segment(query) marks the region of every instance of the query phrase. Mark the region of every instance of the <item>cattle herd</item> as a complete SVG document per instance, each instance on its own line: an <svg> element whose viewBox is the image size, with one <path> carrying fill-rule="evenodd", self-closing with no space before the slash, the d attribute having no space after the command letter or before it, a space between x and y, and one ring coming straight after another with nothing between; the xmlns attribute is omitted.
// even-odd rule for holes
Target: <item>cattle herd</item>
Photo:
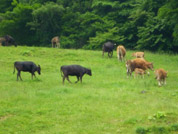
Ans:
<svg viewBox="0 0 178 134"><path fill-rule="evenodd" d="M151 62L146 61L144 58L145 57L144 52L136 52L131 55L136 58L132 60L125 60L126 52L126 50L124 46L122 45L118 45L116 51L117 49L117 57L120 62L125 61L126 65L127 73L127 77L130 77L132 74L132 72L135 72L134 78L135 78L139 75L141 75L143 79L146 72L149 76L149 70L153 70L153 63ZM62 83L64 84L65 79L66 79L71 83L70 79L69 81L69 76L76 76L77 78L76 84L80 79L81 84L82 82L82 78L84 74L88 74L88 75L92 76L92 74L91 69L86 68L79 65L69 65L67 66L61 66L61 75L63 78ZM21 75L21 71L28 72L30 72L33 80L33 77L37 77L35 75L36 70L40 76L41 72L41 68L39 64L38 67L36 64L30 61L26 61L20 62L21 61L17 61L15 62L14 63L14 74L15 72L15 68L17 71L17 82L18 80L18 79L22 80ZM165 69L160 68L155 70L155 79L157 79L159 87L166 83L167 71L163 70ZM102 47L102 56L104 56L104 53L107 52L109 58L112 58L113 54L114 46L117 45L112 42L108 41L109 42L104 43ZM15 41L14 38L8 35L7 35L3 37L0 37L0 47L1 45L8 46L13 45L17 46ZM51 43L53 48L59 48L60 46L60 40L58 36L56 36L52 38Z"/></svg>
<svg viewBox="0 0 178 134"><path fill-rule="evenodd" d="M125 61L126 50L124 46L123 45L119 45L117 48L117 54L118 60L122 62L124 60L126 64L127 73L127 77L131 76L133 71L134 72L135 72L134 78L138 76L136 75L141 75L143 79L146 73L150 74L148 69L153 70L153 63L151 62L146 61L144 58L144 52L136 52L132 54L132 56L137 58L130 60ZM166 83L167 73L168 72L161 68L155 70L155 79L157 79L159 87L160 86ZM108 52L108 57L111 58L113 54L114 45L115 45L114 43L110 42L106 42L103 46L102 51L103 49L103 55L104 57L104 52Z"/></svg>

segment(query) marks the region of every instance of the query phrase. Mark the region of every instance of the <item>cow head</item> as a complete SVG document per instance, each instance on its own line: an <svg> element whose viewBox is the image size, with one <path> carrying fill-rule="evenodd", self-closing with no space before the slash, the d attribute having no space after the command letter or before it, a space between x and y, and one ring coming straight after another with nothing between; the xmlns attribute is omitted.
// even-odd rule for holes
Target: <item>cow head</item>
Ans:
<svg viewBox="0 0 178 134"><path fill-rule="evenodd" d="M92 75L91 69L87 69L86 72L86 74L90 75L91 77Z"/></svg>
<svg viewBox="0 0 178 134"><path fill-rule="evenodd" d="M148 63L148 68L151 70L153 70L154 66L153 68L153 63L149 62L151 63Z"/></svg>
<svg viewBox="0 0 178 134"><path fill-rule="evenodd" d="M41 68L40 65L38 65L37 70L37 71L40 76L41 72Z"/></svg>
<svg viewBox="0 0 178 134"><path fill-rule="evenodd" d="M135 57L136 56L135 53L132 53L132 57Z"/></svg>
<svg viewBox="0 0 178 134"><path fill-rule="evenodd" d="M127 60L126 63L127 72L127 76L128 76L130 75L130 77L134 69L132 66L133 63L132 60Z"/></svg>

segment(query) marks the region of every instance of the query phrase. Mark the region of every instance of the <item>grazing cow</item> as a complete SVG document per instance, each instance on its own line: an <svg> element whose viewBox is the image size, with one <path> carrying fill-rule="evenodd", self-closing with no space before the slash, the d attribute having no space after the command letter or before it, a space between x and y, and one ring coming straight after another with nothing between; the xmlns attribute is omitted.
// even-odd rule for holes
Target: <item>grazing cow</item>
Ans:
<svg viewBox="0 0 178 134"><path fill-rule="evenodd" d="M5 41L5 46L15 45L16 48L17 46L17 45L14 39L14 38L9 35L5 35L4 37Z"/></svg>
<svg viewBox="0 0 178 134"><path fill-rule="evenodd" d="M38 67L36 64L30 61L26 61L22 62L17 61L15 62L14 63L14 72L12 73L15 73L15 67L18 72L17 75L17 81L19 76L22 81L21 74L20 76L21 71L28 72L30 72L32 75L32 80L34 75L36 78L35 74L36 70L40 76L41 72L41 68L39 64Z"/></svg>
<svg viewBox="0 0 178 134"><path fill-rule="evenodd" d="M127 72L127 76L131 75L129 76L131 76L132 72L136 69L134 68L140 68L144 70L144 71L149 70L147 69L153 70L153 63L149 62L148 62L145 60L141 58L137 58L133 60L128 60L126 63ZM149 75L149 72L148 73Z"/></svg>
<svg viewBox="0 0 178 134"><path fill-rule="evenodd" d="M136 53L132 53L132 57L140 58L144 58L144 52L134 52Z"/></svg>
<svg viewBox="0 0 178 134"><path fill-rule="evenodd" d="M104 44L102 47L103 54L101 55L104 56L104 52L108 52L108 57L111 58L113 54L114 45L116 45L111 42L107 42L105 43Z"/></svg>
<svg viewBox="0 0 178 134"><path fill-rule="evenodd" d="M92 74L91 70L86 68L79 65L68 65L64 66L61 66L61 75L63 78L63 85L66 77L70 84L72 82L69 80L69 76L76 76L77 77L77 81L75 82L76 84L79 80L80 79L81 84L82 82L82 78L84 74L88 74L88 75L92 76ZM63 76L62 74L63 72Z"/></svg>
<svg viewBox="0 0 178 134"><path fill-rule="evenodd" d="M56 37L53 37L51 41L53 49L54 48L60 48L60 41L59 36L54 36Z"/></svg>
<svg viewBox="0 0 178 134"><path fill-rule="evenodd" d="M134 72L135 70L135 74L134 77L135 79L138 74L142 76L142 78L144 78L144 74L146 74L146 73L143 69L137 68L135 68Z"/></svg>
<svg viewBox="0 0 178 134"><path fill-rule="evenodd" d="M167 74L168 72L163 69L156 69L155 71L155 75L156 75L155 79L157 79L159 87L160 86L164 84L166 85L166 80Z"/></svg>
<svg viewBox="0 0 178 134"><path fill-rule="evenodd" d="M117 54L118 60L123 61L126 54L126 50L124 46L123 45L119 45L117 48Z"/></svg>

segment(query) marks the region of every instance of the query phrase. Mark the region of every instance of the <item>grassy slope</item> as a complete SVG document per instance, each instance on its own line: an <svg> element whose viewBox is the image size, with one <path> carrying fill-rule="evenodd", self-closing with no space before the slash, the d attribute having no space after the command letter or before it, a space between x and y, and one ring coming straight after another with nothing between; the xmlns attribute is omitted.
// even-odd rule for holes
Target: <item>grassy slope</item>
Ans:
<svg viewBox="0 0 178 134"><path fill-rule="evenodd" d="M111 60L105 55L104 59L101 56L101 51L73 50L29 47L0 47L0 134L16 133L21 134L54 134L58 133L63 134L103 134L107 133L113 134L117 133L128 134L134 133L138 127L143 127L162 126L169 127L170 125L178 123L178 88L177 84L178 78L178 56L172 56L164 54L155 54L148 52L145 53L147 61L154 61L154 68L163 68L169 71L167 82L167 85L163 87L158 87L152 71L151 76L147 76L143 79L139 78L135 79L131 78L127 79L125 64L117 61L116 52L114 52L114 56ZM93 76L92 77L85 75L82 84L70 84L66 81L64 86L62 85L62 81L60 73L60 65L79 64L92 69ZM37 75L37 79L31 81L31 74L22 72L22 77L23 81L16 82L16 74L12 74L14 61L26 61L24 60L33 61L42 66L42 76ZM164 112L167 116L162 119L151 120L147 119L160 111ZM127 53L127 59L131 59L132 50ZM76 77L69 77L73 83L76 79ZM147 93L142 94L143 89Z"/></svg>

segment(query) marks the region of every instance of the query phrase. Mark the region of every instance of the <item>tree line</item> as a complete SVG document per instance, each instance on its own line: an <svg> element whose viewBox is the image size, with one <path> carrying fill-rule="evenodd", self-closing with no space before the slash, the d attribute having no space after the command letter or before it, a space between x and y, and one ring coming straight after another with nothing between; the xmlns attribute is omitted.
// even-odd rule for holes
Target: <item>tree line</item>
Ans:
<svg viewBox="0 0 178 134"><path fill-rule="evenodd" d="M143 50L158 51L178 52L178 0L112 0L0 0L0 36L9 35L15 38L16 42L21 45L36 46L44 46L48 47L51 46L51 38L55 36L60 36L61 47L66 48L100 49L103 43L107 41L112 41L118 44L123 44L126 48Z"/></svg>

